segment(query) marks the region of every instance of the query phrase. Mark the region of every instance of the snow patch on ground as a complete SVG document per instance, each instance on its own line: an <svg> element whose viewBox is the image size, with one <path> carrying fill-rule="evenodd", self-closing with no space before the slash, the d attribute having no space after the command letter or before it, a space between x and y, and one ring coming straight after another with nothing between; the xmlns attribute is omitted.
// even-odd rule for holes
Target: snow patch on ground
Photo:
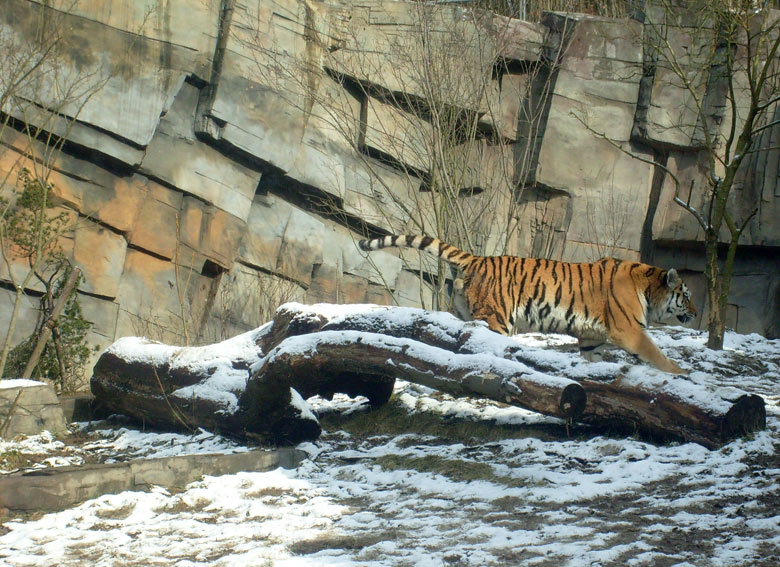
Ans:
<svg viewBox="0 0 780 567"><path fill-rule="evenodd" d="M710 388L720 400L744 391L765 397L768 428L712 451L694 443L657 445L636 439L592 434L582 428L572 437L539 434L540 428L564 429L558 420L485 400L455 399L419 385L398 382L393 403L406 412L411 425L425 414L507 428L497 440L457 440L414 433L393 436L382 432L359 438L341 430L325 431L318 441L299 445L310 457L293 471L248 472L201 480L176 491L127 492L98 498L61 512L4 522L0 532L0 563L9 567L107 565L330 567L372 566L565 566L634 565L775 567L780 561L780 341L727 333L725 351L708 351L701 333L675 327L649 331L662 350L693 372L688 379L676 379L694 396ZM246 447L203 431L191 436L82 425L96 437L77 449L74 459L97 453L103 461L190 453L243 451ZM576 342L567 338L526 335L511 339L523 347L522 355L540 360L556 374L599 376L627 369L635 380L668 379L621 351L609 352L609 361L589 365L576 354ZM0 452L63 453L62 441L43 435L14 441L0 441ZM367 400L336 395L332 401L316 398L306 401L317 412L359 413ZM203 351L204 359L181 362L201 365L228 353ZM253 339L233 345L245 354L256 346ZM354 315L366 306L347 306L333 312Z"/></svg>

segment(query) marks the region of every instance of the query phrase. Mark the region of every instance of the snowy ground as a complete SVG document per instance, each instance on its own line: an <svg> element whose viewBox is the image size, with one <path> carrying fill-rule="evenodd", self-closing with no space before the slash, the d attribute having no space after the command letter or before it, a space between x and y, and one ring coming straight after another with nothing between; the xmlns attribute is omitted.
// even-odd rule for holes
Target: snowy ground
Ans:
<svg viewBox="0 0 780 567"><path fill-rule="evenodd" d="M708 382L711 370L723 376L712 387L738 387L766 398L768 429L712 452L694 443L658 445L577 427L569 438L558 420L480 400L454 400L414 384L398 383L392 403L372 414L355 411L361 400L311 401L322 414L352 412L349 416L322 417L326 431L317 442L300 445L311 456L297 469L206 478L179 490L106 495L62 512L7 520L0 528L0 566L86 565L107 566L175 565L180 566L500 566L513 565L576 566L621 565L676 566L778 566L780 557L780 342L729 333L724 354L703 349L704 337L679 328L652 332L664 351L694 370L692 381ZM246 450L234 442L204 433L194 436L143 433L103 423L79 426L79 442L69 446L44 435L0 444L0 456L32 454L45 465L190 453ZM531 348L573 350L568 340L527 336L521 339ZM563 353L570 367L586 370L575 354ZM618 352L616 365L627 360Z"/></svg>

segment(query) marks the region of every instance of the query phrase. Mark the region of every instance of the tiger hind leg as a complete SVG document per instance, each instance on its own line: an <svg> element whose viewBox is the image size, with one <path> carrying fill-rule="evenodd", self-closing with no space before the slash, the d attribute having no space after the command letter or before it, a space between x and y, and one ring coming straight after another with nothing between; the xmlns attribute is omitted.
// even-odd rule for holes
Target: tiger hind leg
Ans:
<svg viewBox="0 0 780 567"><path fill-rule="evenodd" d="M464 321L473 321L473 317L466 298L464 286L464 280L461 278L456 278L453 283L453 306L458 317Z"/></svg>

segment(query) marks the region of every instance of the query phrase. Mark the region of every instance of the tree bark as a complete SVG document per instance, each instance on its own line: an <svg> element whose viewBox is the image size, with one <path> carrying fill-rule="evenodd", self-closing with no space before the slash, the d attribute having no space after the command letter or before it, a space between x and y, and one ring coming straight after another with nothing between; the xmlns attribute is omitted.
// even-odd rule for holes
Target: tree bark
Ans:
<svg viewBox="0 0 780 567"><path fill-rule="evenodd" d="M708 334L707 347L713 350L722 350L725 331L725 303L721 298L723 291L722 286L723 282L721 276L718 259L718 234L711 229L705 236L705 276L707 287L707 294L709 310L708 323Z"/></svg>

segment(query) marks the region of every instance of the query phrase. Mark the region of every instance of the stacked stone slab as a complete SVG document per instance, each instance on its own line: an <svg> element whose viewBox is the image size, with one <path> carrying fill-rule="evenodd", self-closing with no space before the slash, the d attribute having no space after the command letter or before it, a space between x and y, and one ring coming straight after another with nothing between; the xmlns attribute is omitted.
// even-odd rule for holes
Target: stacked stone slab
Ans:
<svg viewBox="0 0 780 567"><path fill-rule="evenodd" d="M642 71L642 28L638 22L591 17L570 17L549 13L544 22L563 39L558 54L560 61L554 83L534 180L538 191L567 196L559 199L558 207L571 206L575 214L565 216L558 213L557 218L565 222L551 228L566 233L554 250L535 249L534 253L549 252L568 261L594 261L603 256L614 256L639 260L642 231L650 197L653 174L653 167L626 154L630 152L651 160L652 153L630 142Z"/></svg>
<svg viewBox="0 0 780 567"><path fill-rule="evenodd" d="M142 335L172 343L212 342L264 323L282 301L364 302L431 306L430 293L420 282L421 273L437 274L436 263L415 253L361 254L354 242L369 232L417 232L436 225L432 210L442 197L429 189L445 182L431 163L442 157L457 165L453 180L462 214L476 218L472 245L477 253L498 251L574 261L593 260L605 254L644 260L655 249L654 263L686 269L702 304L700 233L693 218L672 202L673 186L657 169L625 152L650 160L663 156L669 169L703 188L698 164L703 124L648 44L651 23L552 13L536 24L473 11L457 5L377 0L312 2L292 0L234 2L172 0L148 12L142 3L77 3L70 14L48 11L67 26L66 47L56 60L58 77L87 77L83 95L64 107L44 78L27 82L1 110L16 121L1 131L0 174L7 196L19 170L44 152L40 141L30 141L18 126L24 121L70 141L54 161L50 177L56 210L68 213L74 230L61 239L62 248L86 276L79 290L83 311L93 325L88 341L102 347L125 335ZM757 251L740 261L731 300L732 324L739 330L770 332L778 317L764 307L777 304L779 265L769 252L779 244L777 155L769 152L746 168L737 199L743 210L758 199L761 207L744 240ZM477 141L448 147L443 157L430 142L431 122L421 101L432 96L473 121L482 136ZM722 103L722 86L697 64L696 52L706 44L688 39L693 25L683 12L661 22L675 41L690 42L690 67L710 113L726 128L732 118ZM34 39L41 2L7 0L0 16L0 35L24 45ZM37 316L34 301L25 302L12 341L17 342L33 332ZM11 305L10 282L26 271L23 263L0 267L0 302ZM480 213L487 204L511 213L514 233ZM441 73L436 92L427 92L422 72ZM777 125L764 131L766 147L778 144ZM10 309L0 308L0 340L7 329Z"/></svg>

